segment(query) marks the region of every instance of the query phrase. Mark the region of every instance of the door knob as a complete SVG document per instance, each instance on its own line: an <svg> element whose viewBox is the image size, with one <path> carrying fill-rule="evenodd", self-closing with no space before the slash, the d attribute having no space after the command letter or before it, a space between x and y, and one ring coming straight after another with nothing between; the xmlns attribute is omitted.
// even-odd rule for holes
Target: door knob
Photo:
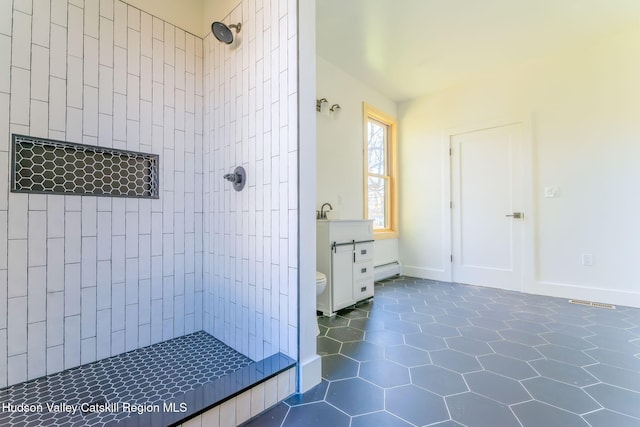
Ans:
<svg viewBox="0 0 640 427"><path fill-rule="evenodd" d="M509 217L513 217L515 219L520 219L524 218L524 214L520 212L515 212L512 214L508 214L504 216Z"/></svg>

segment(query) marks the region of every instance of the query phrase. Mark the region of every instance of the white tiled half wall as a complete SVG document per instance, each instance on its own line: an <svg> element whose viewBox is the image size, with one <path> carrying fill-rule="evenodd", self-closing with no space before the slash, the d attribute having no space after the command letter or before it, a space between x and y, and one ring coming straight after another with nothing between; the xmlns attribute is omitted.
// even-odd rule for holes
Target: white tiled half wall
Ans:
<svg viewBox="0 0 640 427"><path fill-rule="evenodd" d="M203 40L119 0L1 0L0 5L0 175L6 179L0 187L0 388L203 329L204 297L210 287L204 284L203 135L204 94ZM10 133L159 154L161 165L159 200L121 198L8 193ZM215 200L216 225L232 220L223 231L236 230L238 224ZM207 205L206 223L211 223L212 205ZM222 278L231 264L219 266ZM233 160L229 155L218 168ZM212 257L209 242L206 257ZM248 315L241 325L250 325Z"/></svg>
<svg viewBox="0 0 640 427"><path fill-rule="evenodd" d="M204 39L204 118L205 140L203 148L205 177L203 186L205 219L204 224L204 281L208 287L204 310L204 330L256 361L280 351L293 358L297 358L297 267L298 263L297 112L297 12L295 0L244 0L223 20L227 25L242 22L242 29L233 45L222 44L210 34ZM247 183L244 190L237 192L222 176L241 164L247 171Z"/></svg>
<svg viewBox="0 0 640 427"><path fill-rule="evenodd" d="M296 368L291 368L274 377L253 387L215 407L195 417L180 425L182 427L228 427L240 425L293 394L296 390Z"/></svg>

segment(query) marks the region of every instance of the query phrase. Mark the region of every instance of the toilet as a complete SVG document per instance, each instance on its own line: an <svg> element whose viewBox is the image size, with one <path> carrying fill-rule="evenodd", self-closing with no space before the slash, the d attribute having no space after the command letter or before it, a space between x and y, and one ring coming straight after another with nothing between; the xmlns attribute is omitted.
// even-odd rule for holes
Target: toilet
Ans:
<svg viewBox="0 0 640 427"><path fill-rule="evenodd" d="M316 272L316 295L319 296L325 291L327 281L326 276L326 275L320 272Z"/></svg>
<svg viewBox="0 0 640 427"><path fill-rule="evenodd" d="M326 275L320 272L316 272L316 296L318 297L325 291L327 282ZM320 333L320 330L318 324L317 326L317 335L321 334Z"/></svg>

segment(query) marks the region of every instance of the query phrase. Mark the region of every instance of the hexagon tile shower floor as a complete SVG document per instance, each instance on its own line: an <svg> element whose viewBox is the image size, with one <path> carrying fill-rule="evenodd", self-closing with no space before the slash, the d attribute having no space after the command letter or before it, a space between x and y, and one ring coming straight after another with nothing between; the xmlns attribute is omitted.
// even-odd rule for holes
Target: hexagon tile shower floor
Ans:
<svg viewBox="0 0 640 427"><path fill-rule="evenodd" d="M69 370L13 386L0 391L0 407L7 405L40 405L43 411L0 411L0 425L5 426L43 425L58 426L76 425L80 426L101 426L129 417L129 411L121 405L126 403L131 409L165 401L251 364L252 360L235 351L205 332L197 332ZM121 406L109 408L102 412L82 413L79 409L74 413L68 408L115 404ZM46 404L68 405L58 412Z"/></svg>

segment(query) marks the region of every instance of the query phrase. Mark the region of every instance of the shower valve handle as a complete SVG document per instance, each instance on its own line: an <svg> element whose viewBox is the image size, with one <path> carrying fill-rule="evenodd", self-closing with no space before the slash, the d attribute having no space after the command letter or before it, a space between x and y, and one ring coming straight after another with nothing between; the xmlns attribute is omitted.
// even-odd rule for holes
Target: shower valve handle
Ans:
<svg viewBox="0 0 640 427"><path fill-rule="evenodd" d="M232 173L228 173L222 176L224 179L232 183L235 190L240 192L244 188L246 181L246 171L242 166L238 166Z"/></svg>
<svg viewBox="0 0 640 427"><path fill-rule="evenodd" d="M241 177L239 174L233 173L228 173L230 174L226 174L222 177L227 180L233 183L235 183L241 181Z"/></svg>

